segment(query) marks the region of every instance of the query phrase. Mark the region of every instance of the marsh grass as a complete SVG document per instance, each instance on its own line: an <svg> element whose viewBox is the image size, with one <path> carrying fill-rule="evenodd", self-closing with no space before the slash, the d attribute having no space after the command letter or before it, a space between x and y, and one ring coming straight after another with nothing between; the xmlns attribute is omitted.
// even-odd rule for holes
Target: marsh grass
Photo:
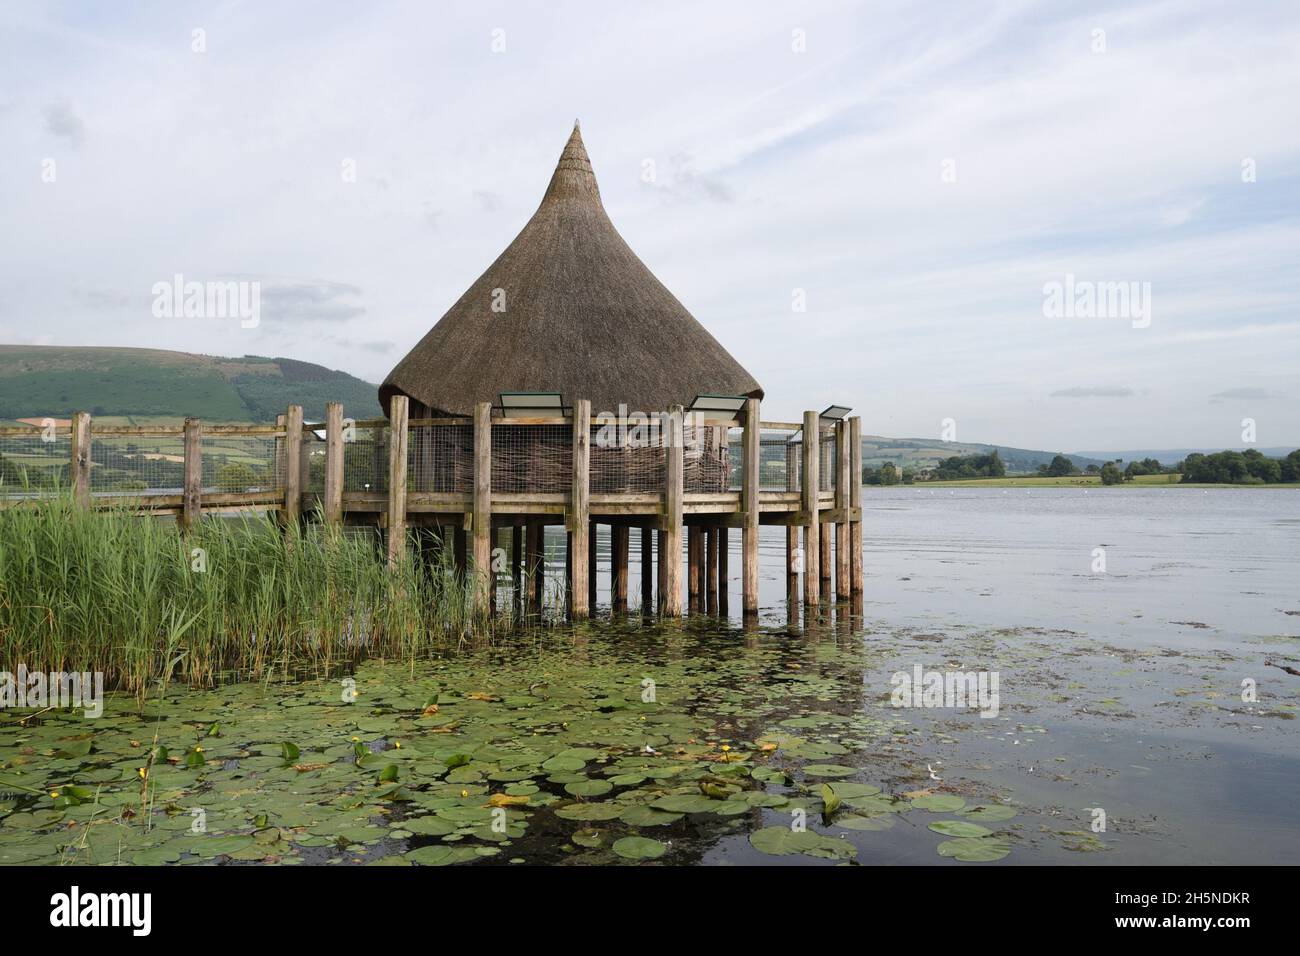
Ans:
<svg viewBox="0 0 1300 956"><path fill-rule="evenodd" d="M76 507L66 496L0 510L0 669L14 671L21 663L31 671L102 671L107 685L142 695L151 681L210 685L227 676L257 679L279 673L328 672L364 656L412 659L487 633L491 623L473 611L470 589L455 572L449 556L429 564L409 556L397 567L389 568L375 531L346 532L313 525L285 530L266 514L207 519L184 536L176 524L120 510L90 512Z"/></svg>

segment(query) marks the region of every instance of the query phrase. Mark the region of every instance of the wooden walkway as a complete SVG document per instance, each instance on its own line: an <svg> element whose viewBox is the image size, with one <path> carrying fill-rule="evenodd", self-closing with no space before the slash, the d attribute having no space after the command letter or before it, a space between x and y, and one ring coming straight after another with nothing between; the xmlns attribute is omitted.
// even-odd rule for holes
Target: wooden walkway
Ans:
<svg viewBox="0 0 1300 956"><path fill-rule="evenodd" d="M860 418L826 422L809 410L798 423L761 422L759 401L751 398L738 421L699 420L678 406L657 415L646 439L645 418L592 418L590 402L576 401L571 418L502 418L482 402L471 419L409 419L407 398L394 396L388 420L350 422L339 403L328 404L325 425L305 425L301 406L290 406L273 426L206 425L191 418L182 426L105 426L78 412L67 427L0 427L0 455L34 439L64 443L72 494L85 508L132 507L145 514L172 515L189 527L208 514L261 510L279 513L287 523L314 517L330 525L371 525L383 530L390 561L398 561L412 542L411 529L438 528L455 545L464 570L475 577L478 600L488 608L494 595L493 542L505 527L511 530L510 576L540 596L543 528L561 524L566 530L567 612L576 619L588 617L595 602L594 532L598 523L611 526L613 605L627 605L630 528L641 528L642 605L674 617L693 609L725 611L729 532L737 528L741 536L743 611L751 615L758 610L758 532L761 524L786 526L788 575L802 575L803 601L815 606L831 593L840 601L863 593ZM117 489L106 476L112 471L97 455L129 467L172 467L182 475L179 487ZM20 506L33 495L10 486L0 505Z"/></svg>

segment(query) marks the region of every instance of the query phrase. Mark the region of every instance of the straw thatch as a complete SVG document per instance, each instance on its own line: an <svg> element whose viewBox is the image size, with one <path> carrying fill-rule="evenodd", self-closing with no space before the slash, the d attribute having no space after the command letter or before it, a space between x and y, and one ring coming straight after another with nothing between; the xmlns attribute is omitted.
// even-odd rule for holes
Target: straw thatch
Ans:
<svg viewBox="0 0 1300 956"><path fill-rule="evenodd" d="M501 391L560 391L566 404L580 398L591 399L594 413L617 412L621 402L634 411L653 412L707 393L762 397L761 387L657 279L624 242L607 215L576 123L538 210L503 253L391 372L379 390L385 413L393 394L405 394L431 415L470 415L476 402L496 402ZM504 311L493 311L493 303L504 298Z"/></svg>

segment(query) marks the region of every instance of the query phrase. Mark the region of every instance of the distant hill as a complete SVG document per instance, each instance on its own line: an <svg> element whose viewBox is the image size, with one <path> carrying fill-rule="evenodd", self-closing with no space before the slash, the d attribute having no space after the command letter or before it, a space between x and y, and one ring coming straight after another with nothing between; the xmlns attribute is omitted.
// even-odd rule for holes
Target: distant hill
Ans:
<svg viewBox="0 0 1300 956"><path fill-rule="evenodd" d="M888 461L901 468L905 467L917 470L933 467L943 460L952 456L987 455L996 449L1003 461L1009 474L1034 474L1040 464L1049 464L1058 452L1033 450L990 444L947 442L929 439L889 438L878 436L863 436L863 465L877 468ZM1078 468L1082 469L1091 464L1101 465L1105 460L1072 453L1069 457Z"/></svg>
<svg viewBox="0 0 1300 956"><path fill-rule="evenodd" d="M231 358L153 349L0 345L0 419L39 417L67 418L73 411L90 411L94 417L127 419L143 423L190 416L213 422L270 422L290 404L302 404L307 420L323 420L326 401L342 401L346 416L357 419L381 417L376 386L342 372L291 359L250 356Z"/></svg>
<svg viewBox="0 0 1300 956"><path fill-rule="evenodd" d="M1159 461L1164 467L1172 466L1183 460L1191 453L1211 454L1227 450L1243 451L1252 446L1237 446L1232 448L1218 447L1209 447L1155 450L1149 449L1110 452L1092 451L1082 452L1078 454L1109 460L1121 459L1125 462L1142 460L1149 457ZM1257 449L1266 457L1283 458L1300 445L1277 446Z"/></svg>

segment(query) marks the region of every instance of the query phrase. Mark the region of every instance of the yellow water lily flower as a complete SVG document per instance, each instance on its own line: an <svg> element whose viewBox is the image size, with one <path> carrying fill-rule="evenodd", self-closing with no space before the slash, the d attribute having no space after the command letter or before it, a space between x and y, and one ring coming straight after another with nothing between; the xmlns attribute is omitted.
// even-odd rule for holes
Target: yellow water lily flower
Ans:
<svg viewBox="0 0 1300 956"><path fill-rule="evenodd" d="M50 791L50 797L53 799L58 799L59 795L59 791L55 790Z"/></svg>

